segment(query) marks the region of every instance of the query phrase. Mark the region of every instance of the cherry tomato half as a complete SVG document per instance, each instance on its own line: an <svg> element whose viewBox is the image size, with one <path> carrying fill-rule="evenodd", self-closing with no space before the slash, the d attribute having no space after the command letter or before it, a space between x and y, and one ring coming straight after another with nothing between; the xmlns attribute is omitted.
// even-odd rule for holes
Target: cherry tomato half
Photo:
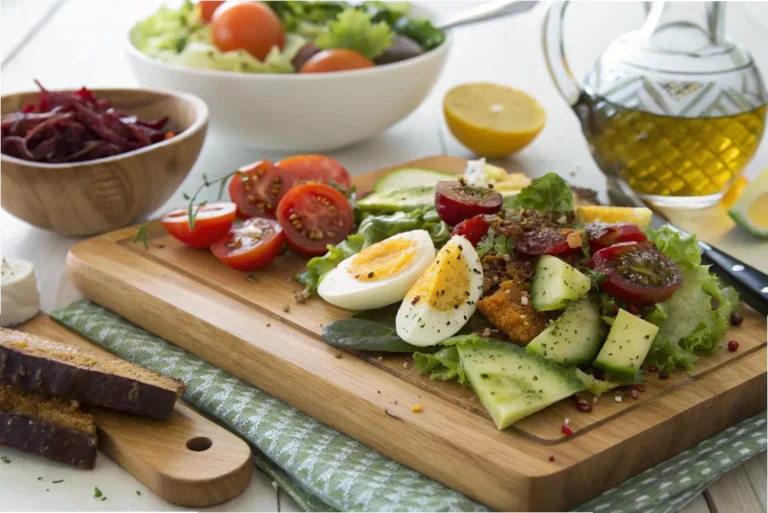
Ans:
<svg viewBox="0 0 768 513"><path fill-rule="evenodd" d="M452 233L452 236L461 235L468 239L475 248L482 238L487 234L490 227L484 215L479 215L468 219L464 220L455 227Z"/></svg>
<svg viewBox="0 0 768 513"><path fill-rule="evenodd" d="M271 8L262 2L244 1L228 1L214 11L211 27L213 40L217 48L224 52L241 49L245 50L259 60L263 61L274 45L283 50L285 37L282 25L278 17Z"/></svg>
<svg viewBox="0 0 768 513"><path fill-rule="evenodd" d="M262 218L253 218L240 225L234 226L226 237L209 248L216 258L226 265L234 269L244 271L250 271L262 268L271 263L280 252L284 241L284 236L281 226L274 220Z"/></svg>
<svg viewBox="0 0 768 513"><path fill-rule="evenodd" d="M585 230L589 238L590 249L593 253L611 245L624 242L641 242L647 240L647 237L637 225L632 223L622 222L613 224L603 223L590 223L585 226Z"/></svg>
<svg viewBox="0 0 768 513"><path fill-rule="evenodd" d="M375 67L374 63L366 58L361 54L355 51L343 48L328 49L315 54L305 62L299 70L299 73L318 73L342 71Z"/></svg>
<svg viewBox="0 0 768 513"><path fill-rule="evenodd" d="M200 8L200 12L201 16L206 23L210 23L212 21L213 15L217 8L224 3L224 0L200 0L198 4Z"/></svg>
<svg viewBox="0 0 768 513"><path fill-rule="evenodd" d="M350 185L350 176L348 172L339 162L329 156L309 154L311 155L298 155L279 161L276 166L289 171L300 181L307 181L328 184L332 181L344 189L348 189Z"/></svg>
<svg viewBox="0 0 768 513"><path fill-rule="evenodd" d="M283 229L288 245L297 252L309 256L318 256L326 253L328 244L335 244L343 240L352 230L354 223L352 210L346 198L336 188L323 184L302 184L291 189L281 200L277 209L277 218Z"/></svg>
<svg viewBox="0 0 768 513"><path fill-rule="evenodd" d="M665 301L682 285L683 276L679 268L650 241L619 243L600 250L592 256L589 266L596 271L604 273L607 277L601 288L606 292L635 305L646 306Z"/></svg>
<svg viewBox="0 0 768 513"><path fill-rule="evenodd" d="M167 213L160 219L167 232L175 238L186 244L196 248L206 248L217 242L227 235L235 218L236 207L234 203L226 202L208 204L200 208L195 217L194 229L190 229L189 224L188 210L184 208L174 210Z"/></svg>
<svg viewBox="0 0 768 513"><path fill-rule="evenodd" d="M238 170L246 176L237 174L232 177L229 186L230 199L237 205L238 215L243 218L260 217L267 217L274 218L275 210L281 198L295 183L293 176L287 171L275 167L273 163L267 160L262 160L242 167Z"/></svg>
<svg viewBox="0 0 768 513"><path fill-rule="evenodd" d="M488 188L471 186L459 181L443 181L436 184L435 204L436 210L442 220L448 224L454 226L465 220L481 214L494 214L500 210L504 199L501 194Z"/></svg>

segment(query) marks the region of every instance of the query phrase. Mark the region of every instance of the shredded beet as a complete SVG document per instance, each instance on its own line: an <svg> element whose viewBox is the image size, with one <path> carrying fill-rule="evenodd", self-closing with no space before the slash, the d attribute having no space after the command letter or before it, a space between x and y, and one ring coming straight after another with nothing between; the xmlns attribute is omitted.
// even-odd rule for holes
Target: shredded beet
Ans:
<svg viewBox="0 0 768 513"><path fill-rule="evenodd" d="M46 90L39 82L35 81L41 91L36 103L24 106L21 111L3 115L1 122L1 150L3 154L31 161L51 163L86 161L117 155L150 145L176 135L165 128L169 120L168 116L155 120L139 120L136 116L123 113L113 108L107 100L96 98L90 90L84 87L73 93L54 92Z"/></svg>

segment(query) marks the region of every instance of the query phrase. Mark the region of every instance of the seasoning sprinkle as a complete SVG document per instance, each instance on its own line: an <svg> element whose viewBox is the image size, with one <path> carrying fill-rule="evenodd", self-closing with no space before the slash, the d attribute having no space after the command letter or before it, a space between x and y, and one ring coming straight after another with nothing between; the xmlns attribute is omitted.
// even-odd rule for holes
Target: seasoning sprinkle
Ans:
<svg viewBox="0 0 768 513"><path fill-rule="evenodd" d="M62 479L60 480L55 480L51 482L54 484L58 484L64 482L64 480Z"/></svg>
<svg viewBox="0 0 768 513"><path fill-rule="evenodd" d="M419 404L411 406L411 411L415 413L419 413L423 412L423 406Z"/></svg>

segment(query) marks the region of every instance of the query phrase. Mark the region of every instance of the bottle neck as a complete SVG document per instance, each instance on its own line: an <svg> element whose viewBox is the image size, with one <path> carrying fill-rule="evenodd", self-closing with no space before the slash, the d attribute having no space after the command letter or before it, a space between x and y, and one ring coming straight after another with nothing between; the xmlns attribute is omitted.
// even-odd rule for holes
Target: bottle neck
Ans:
<svg viewBox="0 0 768 513"><path fill-rule="evenodd" d="M647 46L658 49L695 53L709 47L726 45L724 32L725 22L725 4L721 2L677 2L656 1L645 2L646 20L641 32Z"/></svg>

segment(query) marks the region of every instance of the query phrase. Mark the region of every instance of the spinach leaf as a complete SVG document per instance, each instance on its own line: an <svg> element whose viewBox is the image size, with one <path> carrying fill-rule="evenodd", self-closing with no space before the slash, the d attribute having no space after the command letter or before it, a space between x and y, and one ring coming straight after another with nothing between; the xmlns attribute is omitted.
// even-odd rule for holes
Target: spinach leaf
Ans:
<svg viewBox="0 0 768 513"><path fill-rule="evenodd" d="M422 351L426 349L408 344L397 335L393 320L391 326L386 326L381 318L377 321L358 318L353 318L334 321L323 328L322 337L329 345L344 349L352 349L364 351L399 352L405 352L412 353L418 351Z"/></svg>
<svg viewBox="0 0 768 513"><path fill-rule="evenodd" d="M531 184L522 189L519 194L513 197L510 204L511 208L533 209L545 212L561 212L566 213L574 210L573 197L571 189L565 180L557 174L551 172L541 177L533 180Z"/></svg>

